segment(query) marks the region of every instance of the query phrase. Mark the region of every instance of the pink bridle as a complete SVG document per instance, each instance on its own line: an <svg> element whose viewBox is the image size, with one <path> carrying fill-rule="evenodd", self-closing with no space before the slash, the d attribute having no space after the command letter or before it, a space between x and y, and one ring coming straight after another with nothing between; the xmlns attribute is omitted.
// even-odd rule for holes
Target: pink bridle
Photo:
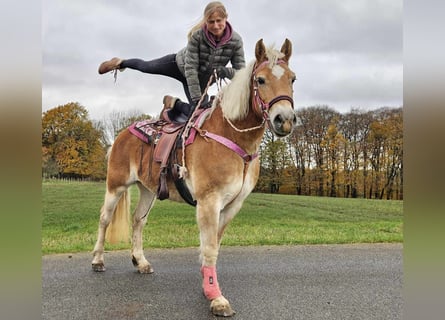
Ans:
<svg viewBox="0 0 445 320"><path fill-rule="evenodd" d="M269 110L273 105L279 101L284 100L288 100L291 104L293 110L294 104L292 97L285 95L280 95L272 99L268 102L265 102L260 96L258 90L258 79L256 75L259 69L268 64L269 64L269 60L265 60L254 68L252 75L253 89L253 108L255 113L269 123L270 121L269 114ZM284 64L287 63L283 60L278 60L275 64Z"/></svg>

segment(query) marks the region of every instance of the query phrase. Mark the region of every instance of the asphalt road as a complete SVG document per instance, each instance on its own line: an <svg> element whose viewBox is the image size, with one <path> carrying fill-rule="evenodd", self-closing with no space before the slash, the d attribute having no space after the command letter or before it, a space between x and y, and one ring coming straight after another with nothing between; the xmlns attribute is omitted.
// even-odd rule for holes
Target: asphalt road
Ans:
<svg viewBox="0 0 445 320"><path fill-rule="evenodd" d="M258 320L335 319L402 319L402 249L402 244L359 245L270 246L262 247L222 247L218 263L218 278L224 295L230 302L236 313L233 320L250 319ZM91 253L74 254L50 255L42 257L42 319L60 320L69 319L120 319L170 319L219 319L210 313L209 304L202 294L197 248L190 249L146 250L146 255L155 270L154 274L139 274L132 265L129 251L110 252L105 255L106 273L94 273L91 268Z"/></svg>

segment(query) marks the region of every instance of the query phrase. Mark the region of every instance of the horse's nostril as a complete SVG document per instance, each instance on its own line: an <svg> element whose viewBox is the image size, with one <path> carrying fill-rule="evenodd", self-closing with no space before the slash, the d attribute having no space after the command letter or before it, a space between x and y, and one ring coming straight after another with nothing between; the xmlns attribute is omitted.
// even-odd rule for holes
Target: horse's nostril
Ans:
<svg viewBox="0 0 445 320"><path fill-rule="evenodd" d="M281 115L277 115L274 120L274 123L278 124L282 124L283 123L283 119Z"/></svg>

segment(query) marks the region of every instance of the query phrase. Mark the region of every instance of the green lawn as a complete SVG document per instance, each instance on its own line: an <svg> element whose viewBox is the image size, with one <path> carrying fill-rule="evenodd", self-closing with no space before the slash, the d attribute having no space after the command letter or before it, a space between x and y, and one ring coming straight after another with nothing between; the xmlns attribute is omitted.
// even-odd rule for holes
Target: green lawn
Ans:
<svg viewBox="0 0 445 320"><path fill-rule="evenodd" d="M222 245L264 245L350 243L403 242L403 201L330 198L265 194L253 193L246 200L241 210L226 230ZM85 182L67 182L50 180L42 183L42 206L43 210L42 229L42 254L87 251L91 251L95 243L100 209L104 197L105 183ZM199 246L198 229L195 220L195 208L185 204L180 204L166 200L157 202L151 212L144 230L144 248L192 247ZM128 249L130 244L106 245L106 249ZM131 188L132 200L133 209L139 196L136 188Z"/></svg>

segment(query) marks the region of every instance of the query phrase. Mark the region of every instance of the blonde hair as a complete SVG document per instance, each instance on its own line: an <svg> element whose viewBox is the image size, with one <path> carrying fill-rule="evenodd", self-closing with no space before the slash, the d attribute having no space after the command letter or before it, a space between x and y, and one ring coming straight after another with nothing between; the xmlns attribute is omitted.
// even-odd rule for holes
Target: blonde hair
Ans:
<svg viewBox="0 0 445 320"><path fill-rule="evenodd" d="M208 3L204 10L203 16L199 22L190 29L187 36L187 37L189 41L192 35L192 34L198 30L206 23L210 16L216 12L220 14L222 17L227 19L228 15L224 5L221 2L217 1L213 1L209 3Z"/></svg>

